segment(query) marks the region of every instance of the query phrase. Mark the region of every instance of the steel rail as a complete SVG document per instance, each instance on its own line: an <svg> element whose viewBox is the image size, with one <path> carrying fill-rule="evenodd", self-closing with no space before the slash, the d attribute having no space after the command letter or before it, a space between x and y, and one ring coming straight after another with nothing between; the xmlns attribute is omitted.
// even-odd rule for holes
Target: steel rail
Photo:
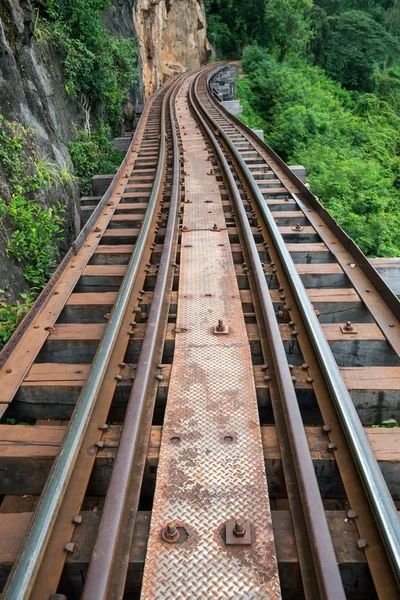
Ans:
<svg viewBox="0 0 400 600"><path fill-rule="evenodd" d="M269 208L243 158L223 129L213 118L208 117L219 132L239 166L254 197L276 248L303 319L339 416L352 454L377 523L397 581L400 583L400 524L397 511L351 398L318 319L315 313L297 269L281 235Z"/></svg>
<svg viewBox="0 0 400 600"><path fill-rule="evenodd" d="M151 225L162 180L165 156L165 110L163 116L159 158L154 184L142 225L117 298L84 386L70 421L69 426L40 499L28 532L2 595L2 600L28 600L47 544L69 481L103 381L109 358L113 350L123 317L128 308L130 292L138 274L141 261L151 229Z"/></svg>
<svg viewBox="0 0 400 600"><path fill-rule="evenodd" d="M178 231L177 227L180 204L180 171L179 148L174 116L173 103L177 90L176 86L169 98L169 114L172 128L173 148L173 177L170 206L164 243L155 287L144 338L133 385L130 395L117 455L113 468L98 532L83 591L82 600L120 599L123 597L125 580L129 562L129 552L138 504L138 493L135 494L135 503L129 496L130 484L140 488L139 481L132 482L132 473L136 460L139 429L141 424L150 381L154 376L155 362L166 327L174 272L174 248L176 251ZM125 546L126 552L118 552L118 545L121 536L127 540ZM113 570L118 571L118 577L113 577ZM127 519L132 527L126 527ZM117 551L120 558L116 562Z"/></svg>
<svg viewBox="0 0 400 600"><path fill-rule="evenodd" d="M243 230L259 295L273 361L274 369L281 400L293 458L295 462L297 481L303 506L303 513L309 537L309 547L312 553L316 579L318 586L317 591L310 578L310 568L307 564L308 558L300 554L299 559L308 575L305 579L307 599L345 600L345 594L321 497L294 388L273 305L251 228L237 186L225 157L216 139L195 104L194 95L201 110L216 128L216 123L208 114L197 93L197 78L190 92L190 100L199 120L214 148L232 193Z"/></svg>

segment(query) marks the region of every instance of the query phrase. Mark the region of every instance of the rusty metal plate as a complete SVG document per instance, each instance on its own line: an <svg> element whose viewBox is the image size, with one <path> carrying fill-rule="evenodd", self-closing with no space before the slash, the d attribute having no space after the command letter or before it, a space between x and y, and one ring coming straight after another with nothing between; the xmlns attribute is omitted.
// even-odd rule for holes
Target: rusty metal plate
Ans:
<svg viewBox="0 0 400 600"><path fill-rule="evenodd" d="M223 208L215 175L208 175L210 165L204 143L186 107L186 83L178 96L177 105L183 117L179 119L186 159L186 193L190 195L191 204L185 205L184 224L190 229L182 235L176 342L164 426L142 591L142 600L158 599L277 599L281 598L251 356L227 231L210 231L214 223L224 227ZM251 544L226 545L226 522L240 519L249 528ZM215 335L214 330L220 318L229 329L227 335Z"/></svg>

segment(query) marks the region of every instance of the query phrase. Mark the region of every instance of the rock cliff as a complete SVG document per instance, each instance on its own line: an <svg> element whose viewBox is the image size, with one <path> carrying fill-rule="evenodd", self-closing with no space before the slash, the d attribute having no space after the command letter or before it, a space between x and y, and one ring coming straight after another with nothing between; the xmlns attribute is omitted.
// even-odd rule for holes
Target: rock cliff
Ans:
<svg viewBox="0 0 400 600"><path fill-rule="evenodd" d="M142 75L146 98L160 85L175 74L204 64L207 60L210 50L206 35L206 18L203 2L198 0L137 0L135 6L135 23L136 31L140 45L140 52L142 64Z"/></svg>

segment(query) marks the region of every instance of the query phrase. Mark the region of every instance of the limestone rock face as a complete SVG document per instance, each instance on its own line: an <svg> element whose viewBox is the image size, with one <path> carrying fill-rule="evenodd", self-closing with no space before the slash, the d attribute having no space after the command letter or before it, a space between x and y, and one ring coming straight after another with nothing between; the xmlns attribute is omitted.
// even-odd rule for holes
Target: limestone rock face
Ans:
<svg viewBox="0 0 400 600"><path fill-rule="evenodd" d="M206 63L210 50L206 35L206 19L204 6L202 0L136 0L135 7L135 24L136 32L140 45L143 81L146 98L158 87L175 74L200 66Z"/></svg>

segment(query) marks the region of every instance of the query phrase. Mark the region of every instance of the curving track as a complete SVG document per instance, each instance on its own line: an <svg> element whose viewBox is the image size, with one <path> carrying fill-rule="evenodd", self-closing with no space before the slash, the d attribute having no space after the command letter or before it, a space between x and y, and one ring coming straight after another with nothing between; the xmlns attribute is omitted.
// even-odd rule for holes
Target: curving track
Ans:
<svg viewBox="0 0 400 600"><path fill-rule="evenodd" d="M0 507L0 561L5 581L2 600L21 599L220 598L399 599L400 529L393 498L399 500L398 431L362 427L396 415L400 385L400 303L361 253L278 156L242 124L225 112L208 90L208 81L223 65L176 77L150 98L125 159L112 184L47 288L0 356L0 402L4 414L0 432L3 501ZM33 422L33 426L6 424L9 417Z"/></svg>

